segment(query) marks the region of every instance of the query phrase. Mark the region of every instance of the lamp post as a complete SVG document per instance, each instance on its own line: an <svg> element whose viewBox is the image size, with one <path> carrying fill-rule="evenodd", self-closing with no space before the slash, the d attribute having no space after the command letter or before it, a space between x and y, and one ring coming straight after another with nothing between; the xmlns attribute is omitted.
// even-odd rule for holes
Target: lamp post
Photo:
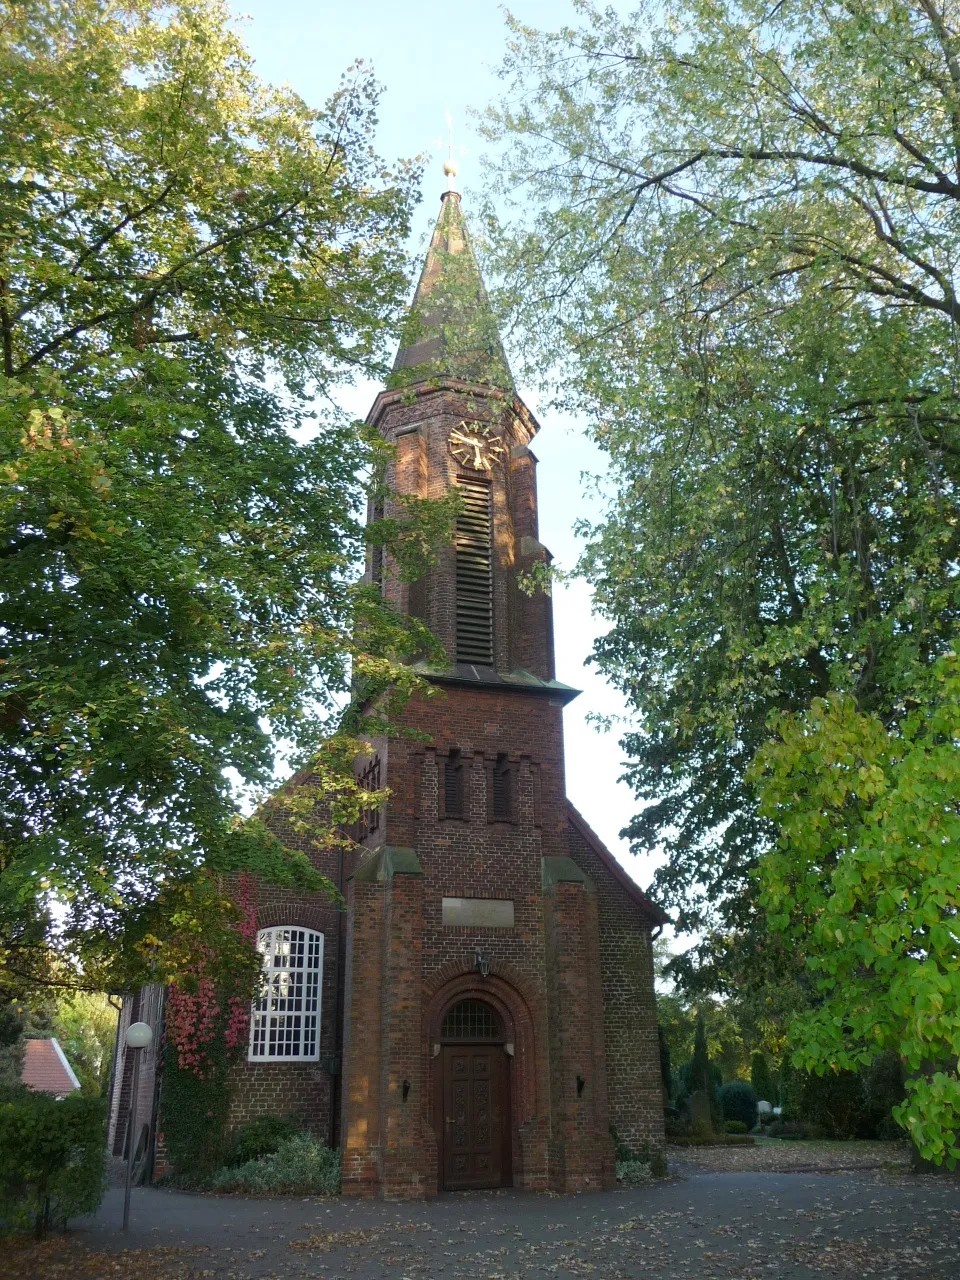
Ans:
<svg viewBox="0 0 960 1280"><path fill-rule="evenodd" d="M128 1116L127 1157L123 1218L123 1230L128 1231L131 1195L133 1163L136 1149L136 1130L141 1052L151 1044L153 1037L153 1029L146 1022L135 1022L127 1030L125 1038L127 1048L134 1053L133 1064L131 1098Z"/></svg>

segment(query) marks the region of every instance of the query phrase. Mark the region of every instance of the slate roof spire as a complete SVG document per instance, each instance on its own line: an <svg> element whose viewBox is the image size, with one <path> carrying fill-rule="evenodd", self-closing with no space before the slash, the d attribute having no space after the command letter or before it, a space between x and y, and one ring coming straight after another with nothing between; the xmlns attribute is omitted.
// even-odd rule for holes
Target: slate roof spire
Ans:
<svg viewBox="0 0 960 1280"><path fill-rule="evenodd" d="M441 198L441 208L390 378L390 386L404 386L453 378L514 392L514 384L466 226L459 193L451 189L457 166L450 165L451 188Z"/></svg>

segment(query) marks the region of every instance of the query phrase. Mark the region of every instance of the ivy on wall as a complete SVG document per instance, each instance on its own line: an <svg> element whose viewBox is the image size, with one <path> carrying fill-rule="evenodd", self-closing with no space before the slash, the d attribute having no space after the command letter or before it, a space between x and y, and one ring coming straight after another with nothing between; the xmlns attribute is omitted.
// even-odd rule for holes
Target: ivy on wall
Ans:
<svg viewBox="0 0 960 1280"><path fill-rule="evenodd" d="M175 1176L181 1180L199 1180L221 1165L224 1156L231 1092L228 1078L231 1065L243 1056L248 1038L251 1001L262 978L262 961L256 947L257 887L255 879L244 872L231 889L231 898L239 914L234 926L243 964L226 968L214 948L200 949L192 972L170 987L167 1005L160 1138Z"/></svg>

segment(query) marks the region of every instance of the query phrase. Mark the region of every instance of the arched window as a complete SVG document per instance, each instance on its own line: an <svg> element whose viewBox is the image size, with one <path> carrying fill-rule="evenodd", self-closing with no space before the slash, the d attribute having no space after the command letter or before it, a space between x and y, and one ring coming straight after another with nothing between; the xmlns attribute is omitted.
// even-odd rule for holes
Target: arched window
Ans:
<svg viewBox="0 0 960 1280"><path fill-rule="evenodd" d="M316 1060L318 1056L321 1003L321 982L323 959L323 934L304 928L280 926L259 931L258 948L263 956L264 978L262 993L252 1005L249 1061L297 1061Z"/></svg>
<svg viewBox="0 0 960 1280"><path fill-rule="evenodd" d="M461 1001L450 1009L444 1018L441 1031L441 1038L445 1040L471 1040L492 1041L499 1040L502 1034L497 1016L493 1009L484 1002L469 999Z"/></svg>

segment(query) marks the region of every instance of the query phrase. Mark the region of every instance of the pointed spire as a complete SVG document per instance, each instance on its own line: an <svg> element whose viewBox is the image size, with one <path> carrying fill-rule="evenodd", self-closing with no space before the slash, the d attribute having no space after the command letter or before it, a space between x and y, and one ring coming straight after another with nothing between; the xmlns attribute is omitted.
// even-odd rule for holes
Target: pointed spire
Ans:
<svg viewBox="0 0 960 1280"><path fill-rule="evenodd" d="M513 391L514 385L470 240L457 191L449 190L442 197L441 209L393 368L390 385L401 386L449 377Z"/></svg>

